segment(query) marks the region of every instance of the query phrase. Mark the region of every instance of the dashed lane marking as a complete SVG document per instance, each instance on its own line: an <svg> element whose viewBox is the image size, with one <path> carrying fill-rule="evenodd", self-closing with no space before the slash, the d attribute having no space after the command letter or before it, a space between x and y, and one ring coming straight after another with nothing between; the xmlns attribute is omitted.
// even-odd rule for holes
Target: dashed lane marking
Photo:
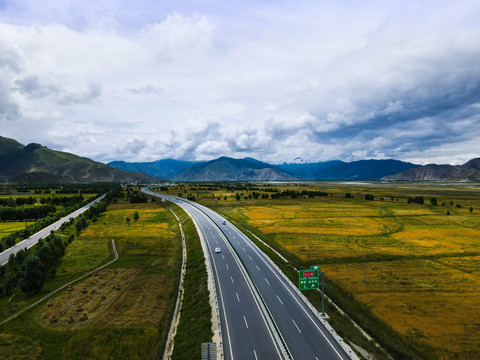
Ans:
<svg viewBox="0 0 480 360"><path fill-rule="evenodd" d="M296 327L299 332L300 334L301 332L301 330L300 329L293 319L292 320L292 321Z"/></svg>

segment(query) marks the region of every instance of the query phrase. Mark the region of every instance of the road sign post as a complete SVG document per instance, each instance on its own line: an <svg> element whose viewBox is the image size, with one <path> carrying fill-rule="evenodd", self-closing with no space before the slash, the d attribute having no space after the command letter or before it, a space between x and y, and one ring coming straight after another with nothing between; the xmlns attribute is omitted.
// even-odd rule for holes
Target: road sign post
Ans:
<svg viewBox="0 0 480 360"><path fill-rule="evenodd" d="M324 306L325 290L324 286L325 286L324 276L324 272L321 272L320 274L322 278L321 284L320 284L322 287L321 293L322 291L322 316L324 317L326 316L324 310Z"/></svg>
<svg viewBox="0 0 480 360"><path fill-rule="evenodd" d="M318 269L313 269L309 270L300 270L299 273L299 289L301 290L305 290L318 289L319 287L319 278Z"/></svg>
<svg viewBox="0 0 480 360"><path fill-rule="evenodd" d="M319 273L318 266L316 265L311 265L309 270L299 270L299 289L302 290L319 289L319 286L321 286L322 298L322 316L325 317L324 304L325 293L325 289L324 272ZM319 280L319 276L321 276L321 283Z"/></svg>

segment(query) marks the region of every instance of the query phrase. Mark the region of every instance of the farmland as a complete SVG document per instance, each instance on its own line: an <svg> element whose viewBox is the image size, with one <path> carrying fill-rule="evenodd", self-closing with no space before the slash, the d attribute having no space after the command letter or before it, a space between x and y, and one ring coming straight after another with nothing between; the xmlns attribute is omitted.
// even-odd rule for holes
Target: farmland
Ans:
<svg viewBox="0 0 480 360"><path fill-rule="evenodd" d="M397 331L406 342L427 358L438 359L450 358L471 359L480 357L480 264L480 186L474 185L356 184L315 183L308 186L290 185L274 186L275 193L260 185L242 188L230 189L194 185L176 189L169 189L171 193L195 194L198 201L213 207L236 223L254 232L292 260L298 268L317 263L326 274L328 281L352 298L367 312ZM325 196L298 196L272 199L272 195L286 190L301 191L320 190L325 192ZM372 195L373 200L365 200L366 193ZM263 199L257 194L270 196ZM257 199L250 195L256 191Z"/></svg>
<svg viewBox="0 0 480 360"><path fill-rule="evenodd" d="M50 359L100 359L104 358L135 359L153 358L160 351L164 337L169 325L169 318L178 284L178 270L180 266L181 247L176 220L165 208L156 203L140 204L129 204L121 201L110 204L106 212L99 216L96 222L89 225L68 247L54 278L47 281L39 296L93 269L112 258L111 239L115 241L120 259L110 266L71 286L18 318L2 326L0 338L0 359L5 353L8 358ZM0 305L2 319L32 301L19 294L11 299L3 298ZM126 221L127 216L133 219L136 211L139 220Z"/></svg>

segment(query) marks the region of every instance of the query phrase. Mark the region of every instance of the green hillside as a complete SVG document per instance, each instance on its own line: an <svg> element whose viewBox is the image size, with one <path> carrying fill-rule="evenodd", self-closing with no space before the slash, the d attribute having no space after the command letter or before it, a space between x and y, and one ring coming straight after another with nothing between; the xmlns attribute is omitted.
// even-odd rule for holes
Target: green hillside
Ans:
<svg viewBox="0 0 480 360"><path fill-rule="evenodd" d="M49 149L39 144L33 143L25 146L12 139L6 138L0 136L0 177L8 179L12 182L30 183L40 180L47 180L57 182L114 182L137 181L145 182L154 180L149 176L139 172L130 172L117 169L105 164L72 154Z"/></svg>

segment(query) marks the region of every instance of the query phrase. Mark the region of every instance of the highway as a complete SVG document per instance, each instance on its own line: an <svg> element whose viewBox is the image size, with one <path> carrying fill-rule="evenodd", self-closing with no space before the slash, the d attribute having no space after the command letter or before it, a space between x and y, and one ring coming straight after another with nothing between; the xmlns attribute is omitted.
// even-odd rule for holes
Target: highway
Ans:
<svg viewBox="0 0 480 360"><path fill-rule="evenodd" d="M254 292L251 285L236 260L233 250L226 245L221 238L221 233L216 225L203 213L195 207L187 203L183 203L175 198L168 196L168 200L179 204L193 218L201 232L201 235L206 241L211 260L217 292L219 312L222 331L222 338L224 353L224 359L230 360L257 359L289 359L283 356L281 346L275 338L275 334L269 325L261 305ZM161 197L161 195L145 190L144 192L150 195ZM222 248L220 253L213 253L216 247Z"/></svg>
<svg viewBox="0 0 480 360"><path fill-rule="evenodd" d="M59 220L27 238L28 239L23 240L15 245L0 253L0 267L7 263L9 258L10 254L16 254L19 250L27 248L27 249L35 245L40 239L44 238L50 234L51 230L55 230L59 228L63 223L69 221L70 218L75 218L87 210L91 206L104 198L106 194L105 194L91 202L79 209L64 217Z"/></svg>
<svg viewBox="0 0 480 360"><path fill-rule="evenodd" d="M344 359L357 358L354 354L350 357L334 336L327 329L317 315L305 302L292 285L253 242L228 221L223 225L224 218L208 208L187 200L157 193L144 189L145 194L166 198L182 207L197 222L209 247L209 253L215 268L214 272L221 315L222 336L225 359L267 359L284 358L317 360L332 359ZM267 313L262 312L260 307L251 298L255 298L255 293L260 303L264 303ZM253 289L248 290L248 282L241 278L250 278L254 284ZM221 254L216 254L211 251L216 247L221 247ZM272 317L274 326L268 326L266 319ZM278 351L275 356L271 342ZM267 333L259 331L266 327Z"/></svg>

